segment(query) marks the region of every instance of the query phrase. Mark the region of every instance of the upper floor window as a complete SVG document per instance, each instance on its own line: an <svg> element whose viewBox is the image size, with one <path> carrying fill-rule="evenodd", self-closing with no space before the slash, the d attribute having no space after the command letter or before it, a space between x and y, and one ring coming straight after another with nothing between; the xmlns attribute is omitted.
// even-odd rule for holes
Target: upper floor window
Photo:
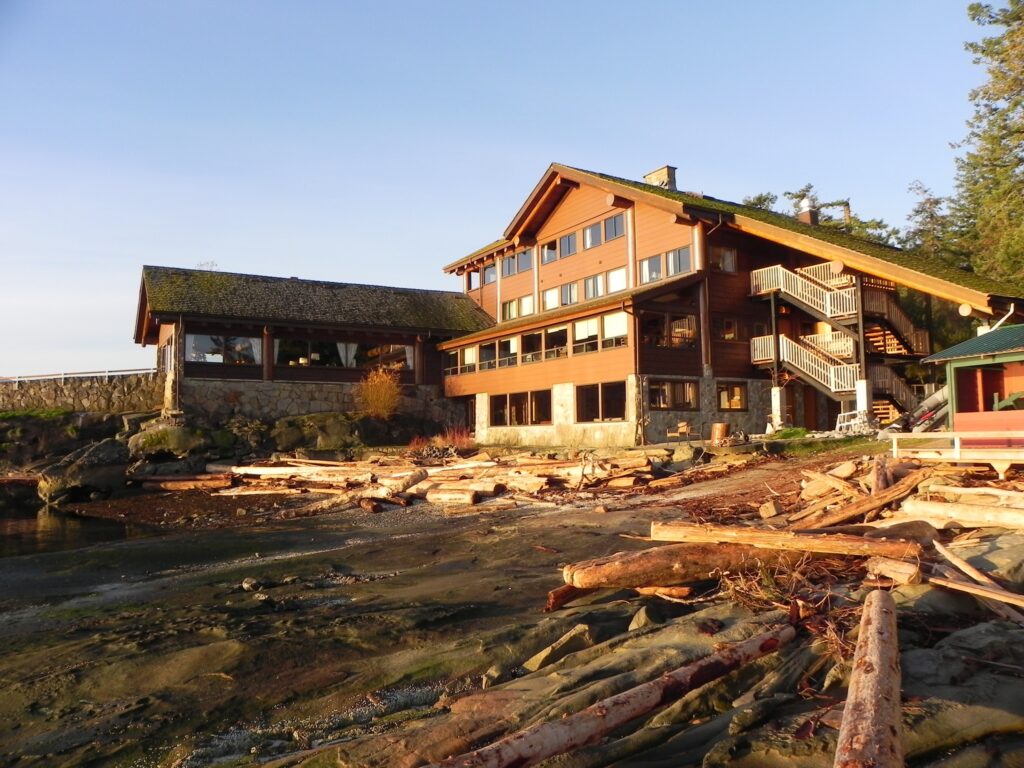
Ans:
<svg viewBox="0 0 1024 768"><path fill-rule="evenodd" d="M613 293L627 289L627 275L625 266L608 271L606 274L606 283L607 293Z"/></svg>
<svg viewBox="0 0 1024 768"><path fill-rule="evenodd" d="M667 271L669 276L693 272L689 245L680 248L672 250L667 253Z"/></svg>
<svg viewBox="0 0 1024 768"><path fill-rule="evenodd" d="M558 287L543 290L542 297L542 308L546 311L556 309L559 305L560 296Z"/></svg>
<svg viewBox="0 0 1024 768"><path fill-rule="evenodd" d="M712 336L715 340L724 341L743 341L742 332L742 327L738 319L734 317L714 316L712 319Z"/></svg>
<svg viewBox="0 0 1024 768"><path fill-rule="evenodd" d="M567 356L568 336L568 326L560 326L551 328L545 330L544 347L544 359L550 359Z"/></svg>
<svg viewBox="0 0 1024 768"><path fill-rule="evenodd" d="M711 268L720 271L733 273L737 271L738 267L737 251L734 247L716 246L710 247L710 257L709 261Z"/></svg>
<svg viewBox="0 0 1024 768"><path fill-rule="evenodd" d="M518 312L519 308L519 300L512 300L508 301L502 302L501 309L501 321L509 321L515 319L519 316Z"/></svg>
<svg viewBox="0 0 1024 768"><path fill-rule="evenodd" d="M644 284L656 281L662 278L661 254L640 261L640 283Z"/></svg>
<svg viewBox="0 0 1024 768"><path fill-rule="evenodd" d="M483 283L486 285L495 282L497 278L497 270L496 265L492 263L484 267L483 272Z"/></svg>
<svg viewBox="0 0 1024 768"><path fill-rule="evenodd" d="M492 369L497 366L497 342L489 342L479 345L479 356L478 369L482 371Z"/></svg>
<svg viewBox="0 0 1024 768"><path fill-rule="evenodd" d="M560 304L563 306L571 305L578 302L578 288L577 283L573 282L571 283L567 283L560 286Z"/></svg>
<svg viewBox="0 0 1024 768"><path fill-rule="evenodd" d="M516 255L516 264L518 272L523 272L532 269L533 261L532 252L528 250L524 250Z"/></svg>
<svg viewBox="0 0 1024 768"><path fill-rule="evenodd" d="M519 316L525 316L535 313L534 297L531 293L519 299Z"/></svg>
<svg viewBox="0 0 1024 768"><path fill-rule="evenodd" d="M621 213L604 220L604 238L606 242L624 235L624 214Z"/></svg>
<svg viewBox="0 0 1024 768"><path fill-rule="evenodd" d="M601 223L597 222L586 227L583 231L583 248L587 249L601 245L602 241L601 229L602 231Z"/></svg>
<svg viewBox="0 0 1024 768"><path fill-rule="evenodd" d="M602 316L602 348L612 348L626 345L628 336L628 315L624 312L620 311Z"/></svg>
<svg viewBox="0 0 1024 768"><path fill-rule="evenodd" d="M516 366L517 362L519 347L519 337L512 337L504 339L498 341L498 367L504 367Z"/></svg>
<svg viewBox="0 0 1024 768"><path fill-rule="evenodd" d="M588 319L577 321L573 324L573 354L580 354L588 352L595 352L599 350L598 327L598 318L588 318Z"/></svg>
<svg viewBox="0 0 1024 768"><path fill-rule="evenodd" d="M557 246L557 242L553 241L543 245L541 249L541 264L547 264L556 260L558 255Z"/></svg>
<svg viewBox="0 0 1024 768"><path fill-rule="evenodd" d="M682 348L695 342L697 337L696 324L696 317L692 315L670 315L649 312L641 314L641 330L643 345L668 348Z"/></svg>
<svg viewBox="0 0 1024 768"><path fill-rule="evenodd" d="M479 288L479 272L476 270L470 270L465 273L465 284L467 292Z"/></svg>
<svg viewBox="0 0 1024 768"><path fill-rule="evenodd" d="M523 364L536 362L542 359L543 343L543 336L541 331L529 333L521 335L521 342L522 352L521 359Z"/></svg>
<svg viewBox="0 0 1024 768"><path fill-rule="evenodd" d="M685 346L696 342L697 337L696 322L696 317L693 315L683 315L679 316L669 316L669 332L668 336L669 346L676 348Z"/></svg>
<svg viewBox="0 0 1024 768"><path fill-rule="evenodd" d="M501 267L501 273L503 277L507 277L516 274L517 270L517 260L515 256L507 256L502 258Z"/></svg>
<svg viewBox="0 0 1024 768"><path fill-rule="evenodd" d="M584 287L584 299L587 300L598 298L604 295L604 275L598 274L584 279L583 283Z"/></svg>
<svg viewBox="0 0 1024 768"><path fill-rule="evenodd" d="M559 238L558 244L559 256L561 259L572 255L577 252L577 242L575 233L570 233Z"/></svg>

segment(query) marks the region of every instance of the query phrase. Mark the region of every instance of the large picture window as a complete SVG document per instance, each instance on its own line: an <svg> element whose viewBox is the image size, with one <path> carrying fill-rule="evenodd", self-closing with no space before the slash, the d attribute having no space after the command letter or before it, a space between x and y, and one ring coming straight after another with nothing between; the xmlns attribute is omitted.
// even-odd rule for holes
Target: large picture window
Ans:
<svg viewBox="0 0 1024 768"><path fill-rule="evenodd" d="M625 382L610 382L598 384L577 386L575 390L576 394L576 422L620 421L625 419L626 403L626 387Z"/></svg>
<svg viewBox="0 0 1024 768"><path fill-rule="evenodd" d="M490 423L491 427L508 426L523 426L551 424L551 394L550 389L530 392L522 392L490 396Z"/></svg>
<svg viewBox="0 0 1024 768"><path fill-rule="evenodd" d="M602 316L602 348L612 348L626 345L628 340L628 315L624 312L617 312Z"/></svg>
<svg viewBox="0 0 1024 768"><path fill-rule="evenodd" d="M186 334L186 361L238 365L253 365L262 363L262 339L258 337L248 337L217 335Z"/></svg>
<svg viewBox="0 0 1024 768"><path fill-rule="evenodd" d="M410 345L380 345L345 341L339 342L289 338L282 338L274 340L274 364L279 366L361 368L371 368L382 366L393 369L405 369L412 370L414 366L414 347Z"/></svg>
<svg viewBox="0 0 1024 768"><path fill-rule="evenodd" d="M695 380L676 381L662 380L650 380L648 394L648 404L650 408L662 410L700 410L699 399L699 382Z"/></svg>

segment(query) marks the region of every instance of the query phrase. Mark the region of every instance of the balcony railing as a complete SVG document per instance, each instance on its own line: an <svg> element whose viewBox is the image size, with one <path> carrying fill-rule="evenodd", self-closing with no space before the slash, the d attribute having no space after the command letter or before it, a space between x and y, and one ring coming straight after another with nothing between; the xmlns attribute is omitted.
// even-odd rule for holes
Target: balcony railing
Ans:
<svg viewBox="0 0 1024 768"><path fill-rule="evenodd" d="M831 289L778 265L751 271L751 291L755 296L777 291L799 301L825 317L832 318L850 317L857 315L857 290L852 287Z"/></svg>
<svg viewBox="0 0 1024 768"><path fill-rule="evenodd" d="M806 335L799 337L799 341L806 346L812 347L838 362L851 359L854 354L854 339L847 334L826 332L817 334Z"/></svg>
<svg viewBox="0 0 1024 768"><path fill-rule="evenodd" d="M835 364L815 350L802 346L786 336L779 336L779 360L790 365L801 373L813 379L835 394L854 391L860 367L855 364ZM766 362L774 359L774 345L772 336L762 336L751 339L751 353L753 362Z"/></svg>
<svg viewBox="0 0 1024 768"><path fill-rule="evenodd" d="M830 289L848 287L854 285L854 279L852 275L844 272L834 273L831 261L805 267L797 268L795 271L799 274L809 278L823 286Z"/></svg>

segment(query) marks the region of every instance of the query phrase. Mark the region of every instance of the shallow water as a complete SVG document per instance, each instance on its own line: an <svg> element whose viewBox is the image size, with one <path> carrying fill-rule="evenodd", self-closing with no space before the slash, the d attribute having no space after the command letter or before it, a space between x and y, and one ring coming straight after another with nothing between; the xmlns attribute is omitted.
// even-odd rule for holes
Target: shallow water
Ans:
<svg viewBox="0 0 1024 768"><path fill-rule="evenodd" d="M26 502L0 508L0 557L7 557L56 551L72 550L101 542L121 540L129 537L128 529L124 524L112 521L76 517L52 508L38 507L33 503Z"/></svg>

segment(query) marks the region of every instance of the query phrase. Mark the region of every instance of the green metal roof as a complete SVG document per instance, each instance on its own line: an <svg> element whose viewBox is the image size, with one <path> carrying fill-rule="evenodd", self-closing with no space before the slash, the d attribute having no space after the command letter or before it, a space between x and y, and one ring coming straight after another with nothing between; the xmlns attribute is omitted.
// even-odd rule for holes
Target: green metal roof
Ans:
<svg viewBox="0 0 1024 768"><path fill-rule="evenodd" d="M150 312L157 315L182 315L227 318L253 321L431 331L454 335L474 332L494 325L493 319L465 294L454 292L308 280L168 267L143 266L143 285Z"/></svg>
<svg viewBox="0 0 1024 768"><path fill-rule="evenodd" d="M922 362L938 363L956 359L997 355L1018 352L1024 352L1024 324L1001 327L979 336L972 338L925 358Z"/></svg>

